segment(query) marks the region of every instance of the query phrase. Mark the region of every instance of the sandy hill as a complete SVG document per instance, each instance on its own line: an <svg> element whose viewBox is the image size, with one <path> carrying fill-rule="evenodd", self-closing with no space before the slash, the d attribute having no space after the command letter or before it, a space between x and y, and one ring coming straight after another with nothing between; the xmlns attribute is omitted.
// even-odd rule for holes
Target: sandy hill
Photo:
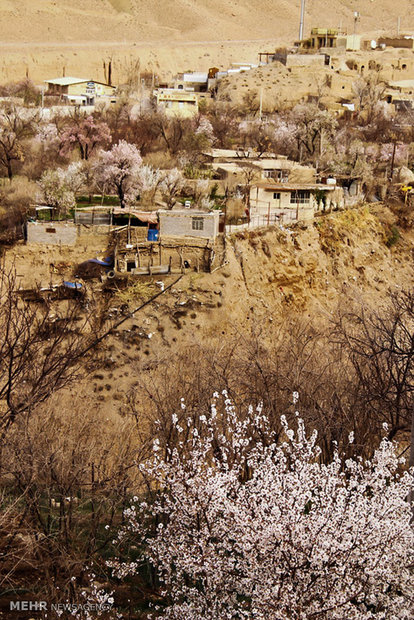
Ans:
<svg viewBox="0 0 414 620"><path fill-rule="evenodd" d="M193 68L205 69L213 64L224 66L231 60L256 60L258 51L291 42L297 37L300 7L300 0L230 0L224 4L221 0L119 0L0 0L0 36L2 43L2 55L0 63L0 81L22 77L27 73L38 82L54 73L61 75L65 66L66 73L89 73L100 79L103 59L111 57L118 63L120 81L130 59L141 59L141 66L151 66L171 71ZM362 13L357 31L367 33L395 30L400 15L403 30L414 30L414 16L411 9L412 0L401 0L397 3L387 0L307 0L305 32L313 25L326 26L342 26L352 33L354 9Z"/></svg>
<svg viewBox="0 0 414 620"><path fill-rule="evenodd" d="M34 42L57 42L115 40L149 41L159 39L189 40L247 39L274 38L291 39L297 36L299 16L300 0L230 0L224 4L221 0L139 0L0 0L0 36L3 41ZM397 15L401 17L403 27L414 28L411 0L400 0L397 4L391 0L331 0L307 0L306 25L337 26L341 23L344 28L352 29L353 11L358 10L361 14L360 30L367 31L396 28Z"/></svg>

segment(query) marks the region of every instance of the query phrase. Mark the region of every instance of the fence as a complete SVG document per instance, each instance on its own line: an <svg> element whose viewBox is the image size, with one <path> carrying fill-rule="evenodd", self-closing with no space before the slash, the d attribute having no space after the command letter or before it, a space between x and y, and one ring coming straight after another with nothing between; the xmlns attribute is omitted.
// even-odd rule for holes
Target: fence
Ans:
<svg viewBox="0 0 414 620"><path fill-rule="evenodd" d="M76 224L89 225L97 225L95 226L104 225L110 225L112 222L112 214L108 211L76 211L74 215L74 219Z"/></svg>
<svg viewBox="0 0 414 620"><path fill-rule="evenodd" d="M225 230L226 234L231 234L243 230L269 226L289 225L293 222L297 221L296 214L296 210L292 210L284 213L264 215L254 215L251 217L249 222L237 225L226 225Z"/></svg>

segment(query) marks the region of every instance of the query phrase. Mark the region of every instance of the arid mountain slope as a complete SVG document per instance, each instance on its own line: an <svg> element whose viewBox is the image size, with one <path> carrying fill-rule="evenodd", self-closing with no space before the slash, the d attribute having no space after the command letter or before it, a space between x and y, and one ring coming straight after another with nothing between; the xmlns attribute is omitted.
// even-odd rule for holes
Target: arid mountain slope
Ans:
<svg viewBox="0 0 414 620"><path fill-rule="evenodd" d="M175 72L191 69L205 70L212 66L227 68L230 62L256 62L258 52L274 49L276 45L291 44L298 35L300 7L300 0L230 0L225 3L218 0L98 0L0 0L0 36L2 53L0 57L0 83L21 79L26 75L36 82L64 74L103 79L103 62L113 61L113 75L115 83L123 82L139 61L140 69L148 69L167 77ZM361 14L358 31L372 36L381 31L391 32L397 29L397 16L401 16L401 29L407 31L414 30L414 17L410 8L412 0L401 0L397 3L387 0L307 0L305 24L305 34L314 26L341 26L349 32L353 32L353 11L358 10Z"/></svg>
<svg viewBox="0 0 414 620"><path fill-rule="evenodd" d="M219 0L175 0L171 2L157 0L0 0L0 35L3 42L38 42L42 43L80 41L150 41L168 39L183 41L280 38L291 39L297 36L301 0L233 0L223 3ZM389 0L332 0L308 0L306 10L306 23L308 28L312 25L342 26L351 30L353 26L353 11L358 10L361 15L359 31L373 31L395 29L397 17L401 17L403 28L409 29L414 27L410 0L401 0L397 4Z"/></svg>

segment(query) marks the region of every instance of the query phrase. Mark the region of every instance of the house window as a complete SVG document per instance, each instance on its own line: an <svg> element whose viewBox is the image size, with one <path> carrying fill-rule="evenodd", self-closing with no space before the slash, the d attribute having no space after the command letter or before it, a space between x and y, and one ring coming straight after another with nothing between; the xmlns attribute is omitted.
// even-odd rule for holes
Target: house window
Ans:
<svg viewBox="0 0 414 620"><path fill-rule="evenodd" d="M273 192L273 199L276 200L280 200L281 195L280 192Z"/></svg>
<svg viewBox="0 0 414 620"><path fill-rule="evenodd" d="M293 204L308 204L310 201L310 191L304 190L297 190L299 191L291 192L290 197L290 203Z"/></svg>
<svg viewBox="0 0 414 620"><path fill-rule="evenodd" d="M264 178L272 178L278 181L279 182L286 182L288 179L288 171L277 169L265 169L263 172Z"/></svg>
<svg viewBox="0 0 414 620"><path fill-rule="evenodd" d="M204 230L204 221L202 217L193 217L192 220L192 230Z"/></svg>

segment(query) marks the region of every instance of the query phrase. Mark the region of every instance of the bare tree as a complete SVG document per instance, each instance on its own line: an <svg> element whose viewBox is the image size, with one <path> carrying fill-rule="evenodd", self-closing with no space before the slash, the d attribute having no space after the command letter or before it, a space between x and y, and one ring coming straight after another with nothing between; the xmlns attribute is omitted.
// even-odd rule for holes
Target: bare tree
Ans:
<svg viewBox="0 0 414 620"><path fill-rule="evenodd" d="M362 77L353 83L353 90L357 100L358 110L361 118L364 116L367 124L374 122L376 114L378 111L378 104L383 96L386 89L386 85L379 72L371 71L366 77Z"/></svg>
<svg viewBox="0 0 414 620"><path fill-rule="evenodd" d="M53 402L19 418L7 437L0 476L3 484L8 480L8 496L0 497L0 549L2 561L0 589L10 591L25 585L29 592L40 589L46 600L80 602L82 598L80 591L87 580L88 568L95 559L95 572L100 571L102 555L110 553L118 516L127 505L132 493L137 492L139 481L136 465L147 452L144 439L137 448L138 434L133 420L108 420L105 414L99 413L83 394L76 397L70 396L71 406L61 407L66 398L59 395L59 407ZM33 579L33 573L40 577L39 581Z"/></svg>
<svg viewBox="0 0 414 620"><path fill-rule="evenodd" d="M365 408L370 412L371 428L381 433L381 425L384 421L388 426L388 437L392 439L401 432L406 433L411 429L414 383L414 294L410 291L390 295L389 305L379 311L362 305L351 311L341 312L336 321L335 334L343 347L355 371L361 391L361 409Z"/></svg>
<svg viewBox="0 0 414 620"><path fill-rule="evenodd" d="M51 394L65 386L77 375L83 351L94 336L90 318L86 312L82 327L78 323L75 330L72 322L79 313L79 308L75 305L68 305L60 315L50 316L48 304L42 306L25 303L17 293L15 269L5 270L3 267L0 271L0 401L1 405L0 422L1 444L7 432L19 416L30 411L38 404L45 401Z"/></svg>
<svg viewBox="0 0 414 620"><path fill-rule="evenodd" d="M37 113L26 110L19 110L14 107L1 110L0 117L0 163L6 170L9 180L12 181L14 172L13 167L13 162L23 161L25 154L25 140L33 135L37 124L39 120Z"/></svg>

